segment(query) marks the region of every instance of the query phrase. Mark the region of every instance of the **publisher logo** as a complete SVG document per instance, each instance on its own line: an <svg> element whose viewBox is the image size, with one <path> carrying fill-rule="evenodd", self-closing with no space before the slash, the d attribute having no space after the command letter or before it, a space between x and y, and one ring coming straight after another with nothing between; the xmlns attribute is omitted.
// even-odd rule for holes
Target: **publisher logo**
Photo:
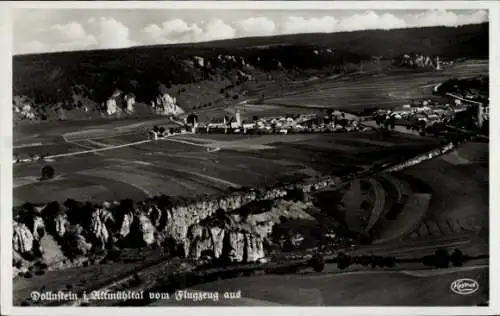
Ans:
<svg viewBox="0 0 500 316"><path fill-rule="evenodd" d="M469 295L474 293L478 291L479 289L479 283L476 281L472 279L460 279L453 281L450 286L450 288L454 293L462 295Z"/></svg>

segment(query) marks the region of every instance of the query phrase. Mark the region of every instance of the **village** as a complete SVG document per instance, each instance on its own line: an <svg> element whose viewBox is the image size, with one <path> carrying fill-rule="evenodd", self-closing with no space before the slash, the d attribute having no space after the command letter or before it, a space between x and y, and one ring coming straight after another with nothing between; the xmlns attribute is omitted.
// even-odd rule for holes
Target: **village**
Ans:
<svg viewBox="0 0 500 316"><path fill-rule="evenodd" d="M254 116L250 119L243 119L239 108L235 111L234 117L227 115L221 120L213 120L206 122L199 121L197 114L190 114L184 118L184 122L174 121L179 125L175 128L155 127L149 131L150 138L157 139L167 136L186 133L215 134L279 134L284 135L302 133L329 133L366 131L381 127L394 130L395 126L405 127L409 132L424 134L427 129L449 123L453 120L457 113L467 111L470 105L455 98L452 103L439 102L429 99L417 101L391 109L379 109L368 115L354 114L331 109L303 114L285 115L270 117L262 117ZM487 118L487 108L480 106L477 115L473 118L475 125L480 126Z"/></svg>

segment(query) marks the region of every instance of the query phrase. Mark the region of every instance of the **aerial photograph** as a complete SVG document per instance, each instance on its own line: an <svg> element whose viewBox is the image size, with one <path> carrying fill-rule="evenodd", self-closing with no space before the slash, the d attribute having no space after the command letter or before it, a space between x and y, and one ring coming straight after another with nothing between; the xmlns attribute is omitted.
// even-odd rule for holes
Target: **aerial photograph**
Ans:
<svg viewBox="0 0 500 316"><path fill-rule="evenodd" d="M490 306L489 279L489 13L487 9L369 9L271 9L61 8L12 8L12 113L13 125L12 176L12 305L18 307L67 306L333 306Z"/></svg>

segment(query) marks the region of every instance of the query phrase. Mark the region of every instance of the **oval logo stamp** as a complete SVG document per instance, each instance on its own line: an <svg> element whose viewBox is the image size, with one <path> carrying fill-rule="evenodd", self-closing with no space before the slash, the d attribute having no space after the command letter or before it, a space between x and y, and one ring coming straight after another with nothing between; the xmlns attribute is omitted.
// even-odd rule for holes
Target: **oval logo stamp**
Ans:
<svg viewBox="0 0 500 316"><path fill-rule="evenodd" d="M450 288L454 293L462 295L469 295L474 293L478 291L479 289L479 283L472 279L463 278L465 279L458 279L452 282L450 286Z"/></svg>

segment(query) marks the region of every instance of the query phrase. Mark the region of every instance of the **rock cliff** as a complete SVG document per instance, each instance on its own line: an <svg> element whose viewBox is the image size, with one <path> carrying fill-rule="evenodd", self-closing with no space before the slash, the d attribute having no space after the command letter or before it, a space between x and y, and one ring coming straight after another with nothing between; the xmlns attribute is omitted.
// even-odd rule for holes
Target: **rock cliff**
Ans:
<svg viewBox="0 0 500 316"><path fill-rule="evenodd" d="M176 103L176 98L171 96L167 93L163 93L158 96L155 101L152 102L152 106L155 112L156 113L162 115L179 115L184 113L183 109L180 108Z"/></svg>
<svg viewBox="0 0 500 316"><path fill-rule="evenodd" d="M422 54L416 53L405 53L398 57L394 60L393 64L401 67L414 68L425 68L430 69L441 70L443 66L443 62L441 57L437 56L427 56Z"/></svg>
<svg viewBox="0 0 500 316"><path fill-rule="evenodd" d="M16 209L13 242L15 255L28 258L43 258L44 252L37 243L45 233L45 229L56 240L67 257L72 258L87 256L106 249L157 246L165 247L179 255L196 259L215 259L227 261L250 262L262 260L265 256L264 243L273 231L273 226L285 219L310 218L305 210L313 204L281 200L296 190L307 192L314 188L319 189L333 185L341 180L333 177L326 177L312 182L258 190L238 191L225 196L210 198L206 197L194 200L174 203L168 196L162 196L138 203L128 200L92 205L69 200L62 206L55 202L45 205L33 206L28 204ZM254 205L251 211L247 209L249 205ZM265 206L259 206L262 201Z"/></svg>

